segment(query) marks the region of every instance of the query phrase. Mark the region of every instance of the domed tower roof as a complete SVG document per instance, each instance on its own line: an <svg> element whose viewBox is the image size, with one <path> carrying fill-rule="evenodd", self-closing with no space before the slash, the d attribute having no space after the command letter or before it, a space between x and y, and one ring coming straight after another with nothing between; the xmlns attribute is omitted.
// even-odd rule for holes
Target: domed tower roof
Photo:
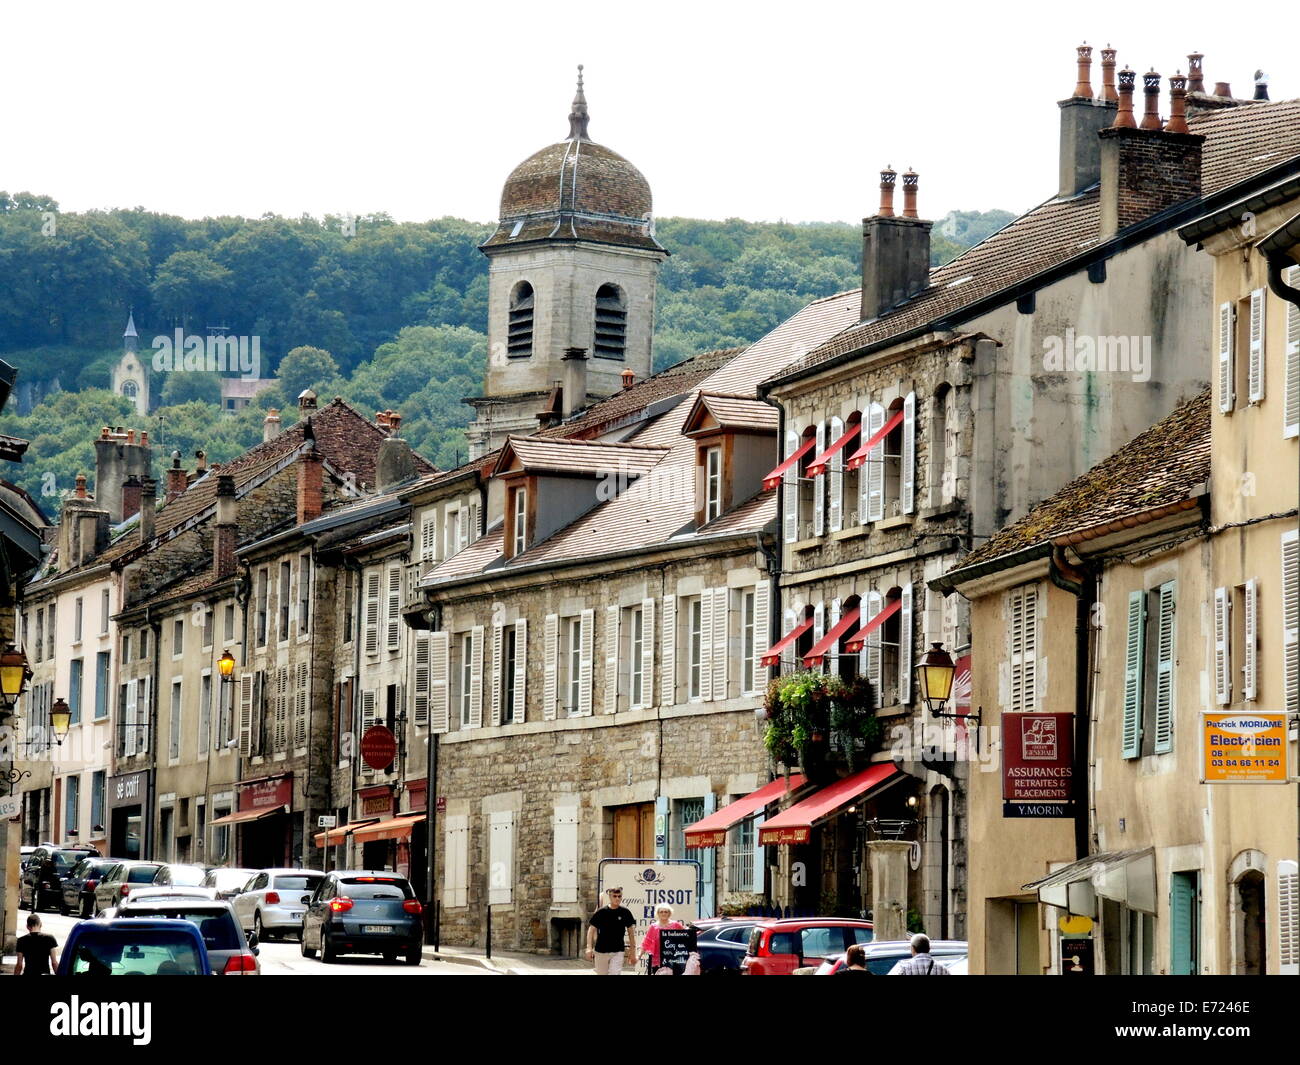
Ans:
<svg viewBox="0 0 1300 1065"><path fill-rule="evenodd" d="M503 187L498 228L481 247L485 250L540 241L591 241L663 252L653 233L651 187L639 170L621 155L589 139L587 130L589 117L579 65L578 86L569 120L569 138L536 152L512 170Z"/></svg>

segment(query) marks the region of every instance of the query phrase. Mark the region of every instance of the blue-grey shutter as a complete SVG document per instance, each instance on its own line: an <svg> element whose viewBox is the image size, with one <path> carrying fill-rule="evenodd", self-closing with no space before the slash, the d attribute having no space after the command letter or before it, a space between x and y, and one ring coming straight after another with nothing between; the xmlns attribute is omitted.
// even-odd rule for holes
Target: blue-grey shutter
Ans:
<svg viewBox="0 0 1300 1065"><path fill-rule="evenodd" d="M660 795L655 799L655 859L661 861L668 858L669 854L668 845L668 829L670 812L669 797Z"/></svg>
<svg viewBox="0 0 1300 1065"><path fill-rule="evenodd" d="M1129 597L1123 711L1123 758L1137 758L1141 752L1143 705L1143 677L1145 634L1145 592L1140 590L1131 593Z"/></svg>
<svg viewBox="0 0 1300 1065"><path fill-rule="evenodd" d="M716 878L716 857L719 849L713 847L703 848L701 864L701 883L698 895L698 916L712 916L716 911L715 900ZM707 817L717 809L716 795L709 791L703 798L703 808L702 817Z"/></svg>
<svg viewBox="0 0 1300 1065"><path fill-rule="evenodd" d="M1196 975L1198 967L1198 919L1197 878L1195 873L1175 873L1171 875L1170 898L1170 918L1171 938L1170 975Z"/></svg>
<svg viewBox="0 0 1300 1065"><path fill-rule="evenodd" d="M1155 702L1155 754L1167 753L1173 750L1174 701L1175 617L1176 581L1170 581L1160 587L1158 604L1157 668Z"/></svg>

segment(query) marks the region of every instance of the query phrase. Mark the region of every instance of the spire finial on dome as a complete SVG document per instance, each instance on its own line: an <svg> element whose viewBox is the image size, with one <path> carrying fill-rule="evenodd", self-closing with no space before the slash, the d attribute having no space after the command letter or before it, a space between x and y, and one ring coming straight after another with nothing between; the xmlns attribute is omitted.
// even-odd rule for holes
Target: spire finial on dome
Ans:
<svg viewBox="0 0 1300 1065"><path fill-rule="evenodd" d="M583 64L578 64L578 73L577 88L569 118L570 124L569 139L587 140L589 116L583 85Z"/></svg>

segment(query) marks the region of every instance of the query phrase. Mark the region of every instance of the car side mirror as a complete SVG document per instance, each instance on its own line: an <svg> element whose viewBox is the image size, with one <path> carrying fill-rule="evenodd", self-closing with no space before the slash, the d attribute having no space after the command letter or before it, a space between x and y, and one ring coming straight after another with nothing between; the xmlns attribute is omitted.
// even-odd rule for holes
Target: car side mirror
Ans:
<svg viewBox="0 0 1300 1065"><path fill-rule="evenodd" d="M301 898L301 902L305 904L310 904L312 898L312 894L304 894Z"/></svg>

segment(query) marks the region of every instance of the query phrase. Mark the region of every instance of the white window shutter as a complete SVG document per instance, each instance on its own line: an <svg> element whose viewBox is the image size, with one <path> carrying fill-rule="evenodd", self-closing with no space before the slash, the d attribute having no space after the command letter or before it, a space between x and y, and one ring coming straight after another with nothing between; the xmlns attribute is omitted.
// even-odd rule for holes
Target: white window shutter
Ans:
<svg viewBox="0 0 1300 1065"><path fill-rule="evenodd" d="M471 664L470 709L470 728L478 728L482 726L483 718L483 653L484 627L480 625L472 627L470 644Z"/></svg>
<svg viewBox="0 0 1300 1065"><path fill-rule="evenodd" d="M469 505L468 510L468 520L466 530L467 543L473 543L478 539L479 533L479 500L472 500Z"/></svg>
<svg viewBox="0 0 1300 1065"><path fill-rule="evenodd" d="M1249 579L1245 586L1244 603L1245 613L1243 628L1244 647L1243 652L1243 698L1248 701L1257 700L1258 680L1258 582L1254 579Z"/></svg>
<svg viewBox="0 0 1300 1065"><path fill-rule="evenodd" d="M1025 712L1037 709L1036 689L1037 673L1037 587L1027 586L1010 592L1009 609L1011 692L1012 711Z"/></svg>
<svg viewBox="0 0 1300 1065"><path fill-rule="evenodd" d="M1176 632L1175 628L1176 582L1171 580L1160 587L1158 601L1157 668L1154 723L1155 727L1154 752L1158 754L1173 751L1174 707L1174 660L1176 656Z"/></svg>
<svg viewBox="0 0 1300 1065"><path fill-rule="evenodd" d="M448 632L434 632L429 634L430 671L430 726L433 733L446 734L449 730L449 652L450 638Z"/></svg>
<svg viewBox="0 0 1300 1065"><path fill-rule="evenodd" d="M469 543L469 509L462 507L458 512L458 537L457 550L464 549Z"/></svg>
<svg viewBox="0 0 1300 1065"><path fill-rule="evenodd" d="M912 583L906 583L901 590L898 661L898 702L903 705L910 705L912 701L912 670L914 595Z"/></svg>
<svg viewBox="0 0 1300 1065"><path fill-rule="evenodd" d="M881 521L884 515L884 465L885 445L883 440L871 449L860 477L866 487L866 521ZM868 436L873 436L883 428L886 419L884 408L878 403L872 403L869 410Z"/></svg>
<svg viewBox="0 0 1300 1065"><path fill-rule="evenodd" d="M448 815L445 821L444 894L446 905L451 908L467 906L468 899L468 817L464 815Z"/></svg>
<svg viewBox="0 0 1300 1065"><path fill-rule="evenodd" d="M577 902L579 890L578 863L579 853L578 827L579 819L579 809L577 805L556 805L553 823L554 836L553 845L553 876L552 889L554 902Z"/></svg>
<svg viewBox="0 0 1300 1065"><path fill-rule="evenodd" d="M649 707L654 705L654 666L655 628L655 608L656 602L654 598L647 598L642 601L642 706Z"/></svg>
<svg viewBox="0 0 1300 1065"><path fill-rule="evenodd" d="M711 589L704 589L700 597L700 649L699 653L700 669L700 698L705 701L712 700L713 649L712 630L713 608L713 597Z"/></svg>
<svg viewBox="0 0 1300 1065"><path fill-rule="evenodd" d="M436 527L436 512L431 510L422 517L420 528L420 559L423 563L435 559L437 546Z"/></svg>
<svg viewBox="0 0 1300 1065"><path fill-rule="evenodd" d="M822 536L825 531L825 508L826 478L822 473L812 478L813 502L813 531L815 536ZM815 431L815 453L814 458L818 456L824 451L826 443L825 430L825 422L819 422Z"/></svg>
<svg viewBox="0 0 1300 1065"><path fill-rule="evenodd" d="M909 514L913 512L915 500L915 465L916 401L914 392L909 392L904 401L904 411L901 460L901 483L900 488L902 513Z"/></svg>
<svg viewBox="0 0 1300 1065"><path fill-rule="evenodd" d="M725 700L728 694L729 589L724 587L713 590L714 604L713 613L713 700Z"/></svg>
<svg viewBox="0 0 1300 1065"><path fill-rule="evenodd" d="M783 542L795 542L798 538L799 514L799 495L796 463L786 470L782 477ZM784 458L788 459L799 448L799 435L791 429L786 431Z"/></svg>
<svg viewBox="0 0 1300 1065"><path fill-rule="evenodd" d="M872 686L874 697L879 708L882 695L882 648L881 644L882 626L877 626L867 637L862 651L865 658L865 672ZM868 620L875 618L883 609L883 597L878 591L870 591L866 597Z"/></svg>
<svg viewBox="0 0 1300 1065"><path fill-rule="evenodd" d="M1300 713L1300 535L1294 529L1282 535L1282 571L1284 687L1284 709L1291 714Z"/></svg>
<svg viewBox="0 0 1300 1065"><path fill-rule="evenodd" d="M1277 864L1279 950L1280 975L1300 975L1300 864L1293 860L1280 860Z"/></svg>
<svg viewBox="0 0 1300 1065"><path fill-rule="evenodd" d="M605 688L604 709L605 713L615 713L618 707L619 667L619 624L621 611L619 605L609 605L606 612L605 653Z"/></svg>
<svg viewBox="0 0 1300 1065"><path fill-rule="evenodd" d="M544 640L544 699L543 711L545 720L554 720L556 716L556 705L558 693L558 663L559 619L557 614L549 614L545 617Z"/></svg>
<svg viewBox="0 0 1300 1065"><path fill-rule="evenodd" d="M365 623L365 654L373 655L378 653L379 603L380 587L380 575L377 571L366 573Z"/></svg>
<svg viewBox="0 0 1300 1065"><path fill-rule="evenodd" d="M1252 291L1250 295L1248 384L1248 398L1250 403L1257 403L1263 400L1265 392L1265 322L1266 292L1261 288Z"/></svg>
<svg viewBox="0 0 1300 1065"><path fill-rule="evenodd" d="M1218 344L1218 391L1219 409L1224 413L1231 413L1235 405L1234 386L1234 349L1235 345L1233 303L1224 301L1219 307Z"/></svg>
<svg viewBox="0 0 1300 1065"><path fill-rule="evenodd" d="M828 650L825 661L829 667L823 671L838 675L838 663L839 659L838 640ZM842 615L842 602L837 598L831 601L829 612L829 625L832 630L840 622Z"/></svg>
<svg viewBox="0 0 1300 1065"><path fill-rule="evenodd" d="M376 690L369 690L361 692L361 726L358 738L363 738L375 723L376 715Z"/></svg>
<svg viewBox="0 0 1300 1065"><path fill-rule="evenodd" d="M298 665L298 680L296 686L295 729L294 743L295 749L304 749L307 744L307 729L310 686L310 672L308 663L301 661Z"/></svg>
<svg viewBox="0 0 1300 1065"><path fill-rule="evenodd" d="M514 697L511 716L516 723L524 721L526 716L527 641L527 619L521 618L515 622L515 674Z"/></svg>
<svg viewBox="0 0 1300 1065"><path fill-rule="evenodd" d="M398 650L400 641L402 572L401 566L390 566L387 577L386 646L388 650Z"/></svg>
<svg viewBox="0 0 1300 1065"><path fill-rule="evenodd" d="M511 810L491 812L489 824L489 879L488 904L510 904L513 900L515 811Z"/></svg>
<svg viewBox="0 0 1300 1065"><path fill-rule="evenodd" d="M1213 613L1214 629L1214 674L1216 703L1227 706L1231 701L1231 655L1230 642L1231 620L1231 601L1230 590L1223 587L1215 588Z"/></svg>
<svg viewBox="0 0 1300 1065"><path fill-rule="evenodd" d="M666 708L676 704L676 662L675 658L676 642L676 614L677 596L667 594L663 599L662 617L661 702Z"/></svg>
<svg viewBox="0 0 1300 1065"><path fill-rule="evenodd" d="M1293 303L1286 302L1285 384L1283 437L1288 438L1300 436L1300 308ZM1300 287L1300 267L1291 267L1285 274L1287 283L1293 287Z"/></svg>
<svg viewBox="0 0 1300 1065"><path fill-rule="evenodd" d="M502 661L503 639L503 624L497 623L492 626L491 693L491 725L496 726L501 725L502 707Z"/></svg>
<svg viewBox="0 0 1300 1065"><path fill-rule="evenodd" d="M253 677L251 673L245 673L240 676L239 683L239 755L246 758L251 756L252 714L252 695ZM128 715L132 714L134 709L130 698L128 704Z"/></svg>
<svg viewBox="0 0 1300 1065"><path fill-rule="evenodd" d="M768 580L760 580L755 589L753 647L748 649L754 658L754 684L756 691L764 691L767 685L762 682L763 668L760 658L770 645L770 602L771 588Z"/></svg>
<svg viewBox="0 0 1300 1065"><path fill-rule="evenodd" d="M843 527L843 482L844 450L842 446L830 460L828 467L828 495L829 527L831 532L839 532ZM843 420L835 416L830 423L830 444L836 442L844 435L845 429Z"/></svg>
<svg viewBox="0 0 1300 1065"><path fill-rule="evenodd" d="M812 639L813 644L819 643L826 631L826 606L819 601L814 608L813 618ZM796 655L796 665L802 667L802 662Z"/></svg>
<svg viewBox="0 0 1300 1065"><path fill-rule="evenodd" d="M858 498L856 502L857 508L857 526L866 525L868 521L869 497L869 465L864 462L858 469ZM870 405L862 411L861 420L862 427L860 431L858 444L855 451L861 448L871 436L871 410Z"/></svg>
<svg viewBox="0 0 1300 1065"><path fill-rule="evenodd" d="M587 609L581 613L581 634L579 664L580 668L579 685L579 702L578 713L583 716L591 716L593 703L594 609Z"/></svg>
<svg viewBox="0 0 1300 1065"><path fill-rule="evenodd" d="M425 727L429 725L431 680L430 653L430 634L426 632L419 632L415 635L414 672L414 718L416 727Z"/></svg>

